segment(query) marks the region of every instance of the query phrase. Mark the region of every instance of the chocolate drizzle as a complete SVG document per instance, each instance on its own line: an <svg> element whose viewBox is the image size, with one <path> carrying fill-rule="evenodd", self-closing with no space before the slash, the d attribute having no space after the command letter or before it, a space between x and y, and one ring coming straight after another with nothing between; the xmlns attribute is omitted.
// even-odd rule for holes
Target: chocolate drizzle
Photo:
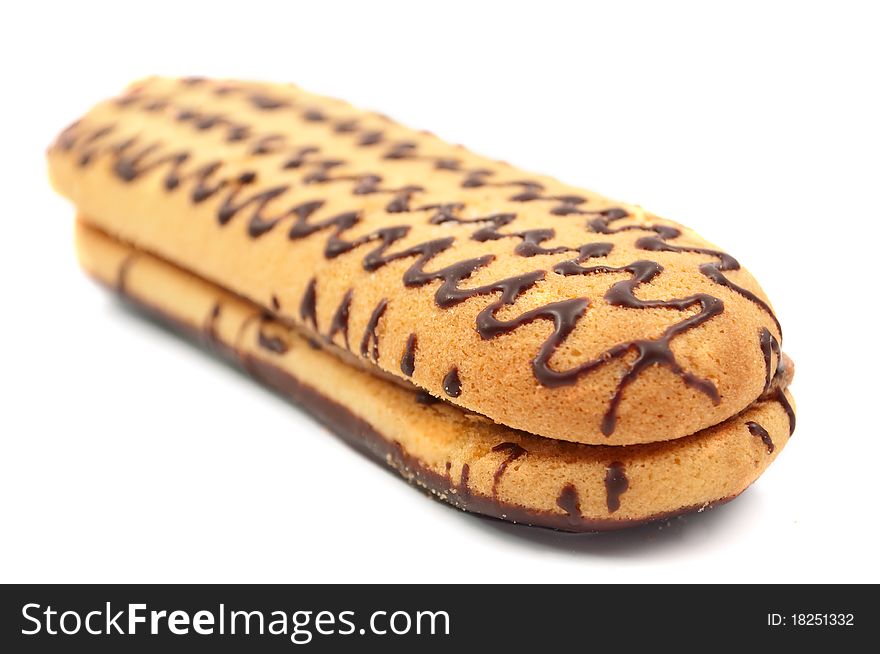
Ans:
<svg viewBox="0 0 880 654"><path fill-rule="evenodd" d="M371 314L365 329L361 343L360 350L362 356L371 358L373 362L377 362L379 358L379 346L377 329L378 323L386 311L388 303L386 299L382 299L376 306Z"/></svg>
<svg viewBox="0 0 880 654"><path fill-rule="evenodd" d="M745 424L749 431L754 436L759 437L767 448L767 452L771 453L776 449L770 435L764 427L757 423L752 421L745 422Z"/></svg>
<svg viewBox="0 0 880 654"><path fill-rule="evenodd" d="M253 209L248 227L249 235L255 238L269 231L278 219L264 218L262 214L269 202L287 192L289 187L285 185L277 186L253 194L242 199L238 199L242 190L252 183L250 176L245 174L238 179L236 184L224 199L217 213L217 219L220 226L228 224L240 211L252 206Z"/></svg>
<svg viewBox="0 0 880 654"><path fill-rule="evenodd" d="M700 264L699 271L717 284L730 289L756 304L764 310L771 317L781 335L781 327L775 315L769 305L753 293L736 284L726 277L723 272L740 270L740 265L736 259L726 253L705 248L678 246L672 245L666 242L663 236L639 238L636 242L636 247L650 251L703 254L719 258L718 262Z"/></svg>
<svg viewBox="0 0 880 654"><path fill-rule="evenodd" d="M181 152L149 158L159 147L158 143L147 146L130 156L120 156L116 161L113 168L116 175L124 181L129 182L155 169L168 166L169 170L163 180L166 190L173 190L179 186L180 182L179 169L190 157L189 152Z"/></svg>
<svg viewBox="0 0 880 654"><path fill-rule="evenodd" d="M796 418L794 409L785 394L785 390L782 388L778 388L775 393L774 397L782 406L788 418L790 431L790 436L794 432L796 424Z"/></svg>
<svg viewBox="0 0 880 654"><path fill-rule="evenodd" d="M777 358L777 362L781 362L779 342L768 329L762 328L759 334L759 341L765 365L766 377L764 392L768 391L773 380L774 374L772 367L772 356L775 354Z"/></svg>
<svg viewBox="0 0 880 654"><path fill-rule="evenodd" d="M288 350L288 344L280 335L271 335L264 332L261 324L261 328L258 334L258 344L263 348L277 354L285 354Z"/></svg>
<svg viewBox="0 0 880 654"><path fill-rule="evenodd" d="M558 385L573 382L580 375L591 371L632 351L637 354L615 389L601 425L602 432L608 437L612 434L616 426L617 409L622 399L623 391L646 369L654 365L662 365L682 379L684 383L706 395L717 405L721 398L714 383L684 370L678 363L670 346L672 339L684 332L702 324L723 311L723 303L719 298L701 293L679 299L661 300L641 300L633 293L638 286L651 282L663 269L659 263L643 260L620 267L598 266L581 267L583 261L597 255L604 256L601 242L582 247L579 258L556 264L553 271L564 275L627 272L633 275L630 279L614 283L604 295L610 305L631 308L659 308L685 311L698 306L699 312L668 327L658 339L623 342L610 348L597 357L563 373L553 371L545 364L540 372L536 370L537 378L546 377L545 385ZM562 339L574 328L573 320L569 325L557 322L557 333L564 324Z"/></svg>
<svg viewBox="0 0 880 654"><path fill-rule="evenodd" d="M647 251L703 254L718 258L718 262L699 265L699 271L715 283L730 289L758 305L770 316L781 336L781 327L774 313L768 304L753 293L729 280L723 273L740 270L741 266L735 258L723 252L706 248L679 246L667 243L667 240L679 237L682 233L677 227L659 224L649 225L629 225L612 229L609 224L628 216L627 211L620 209L610 209L602 212L588 222L589 228L596 233L613 234L629 230L642 230L655 232L657 236L640 238L635 242L636 247Z"/></svg>
<svg viewBox="0 0 880 654"><path fill-rule="evenodd" d="M582 517L580 506L579 496L576 488L573 484L569 483L562 488L557 498L556 502L557 506L563 510L571 520L580 520Z"/></svg>
<svg viewBox="0 0 880 654"><path fill-rule="evenodd" d="M70 150L78 144L82 154L78 162L80 166L88 166L99 152L109 152L113 157L112 170L119 179L125 182L132 182L154 170L165 168L166 172L161 181L163 188L169 192L174 191L186 181L193 181L190 197L193 203L200 203L215 194L227 184L226 180L212 181L222 164L218 161L213 161L200 165L187 174L182 171L183 165L191 161L190 153L182 151L163 154L157 153L161 145L158 141L141 147L139 137L135 136L103 146L94 145L114 132L116 126L106 125L81 135L78 141L74 132L76 123L59 137L58 145L61 149Z"/></svg>
<svg viewBox="0 0 880 654"><path fill-rule="evenodd" d="M350 350L349 338L348 333L349 325L350 309L353 293L353 289L349 289L343 297L333 316L327 336L328 340L332 342L337 333L342 333L346 349Z"/></svg>
<svg viewBox="0 0 880 654"><path fill-rule="evenodd" d="M415 356L417 345L417 336L415 333L411 333L407 339L405 351L401 359L400 368L403 373L408 376L412 376L415 370Z"/></svg>
<svg viewBox="0 0 880 654"><path fill-rule="evenodd" d="M629 482L625 473L624 465L619 462L613 462L607 467L605 480L606 496L606 504L609 512L614 514L620 507L620 496L627 491L629 487Z"/></svg>
<svg viewBox="0 0 880 654"><path fill-rule="evenodd" d="M364 132L358 141L358 145L363 146L369 146L374 145L382 141L383 137L383 133L380 131L370 131L368 132Z"/></svg>
<svg viewBox="0 0 880 654"><path fill-rule="evenodd" d="M251 155L257 156L274 153L281 149L284 145L285 139L284 135L275 133L261 136L255 140L249 151Z"/></svg>
<svg viewBox="0 0 880 654"><path fill-rule="evenodd" d="M219 301L214 303L205 321L203 328L204 339L206 344L210 347L213 347L219 344L219 341L216 328L217 323L222 311L222 306Z"/></svg>
<svg viewBox="0 0 880 654"><path fill-rule="evenodd" d="M316 278L312 278L308 284L300 305L300 317L304 323L310 322L316 332L318 331L316 301L316 286L317 282Z"/></svg>
<svg viewBox="0 0 880 654"><path fill-rule="evenodd" d="M193 109L185 108L177 111L175 118L178 122L190 123L196 130L201 131L211 130L219 126L226 129L226 140L229 144L250 138L250 126L230 120L225 115L216 113L206 113ZM169 103L149 103L144 107L148 111L155 112L169 108Z"/></svg>
<svg viewBox="0 0 880 654"><path fill-rule="evenodd" d="M252 323L257 322L257 332L256 343L263 349L281 355L287 353L290 347L285 330L278 329L278 325L267 311L260 311L252 314L243 321L240 325L234 341L233 350L237 352L240 350L240 343ZM269 331L265 330L268 326Z"/></svg>
<svg viewBox="0 0 880 654"><path fill-rule="evenodd" d="M507 456L502 461L497 468L493 476L492 495L493 497L497 495L497 490L500 480L510 464L527 453L525 449L519 445L512 442L503 442L493 447L491 452L507 452Z"/></svg>
<svg viewBox="0 0 880 654"><path fill-rule="evenodd" d="M176 107L169 98L150 98L138 87L116 101L119 107L140 107L145 111L163 114L198 131L221 130L229 144L242 141L252 155L281 154L281 169L303 177L297 182L256 189L257 173L252 171L222 177L223 161L193 162L194 155L159 142L145 142L140 135L110 140L117 131L115 124L88 127L76 122L58 137L57 148L77 154L80 166L90 165L100 153L110 155L112 172L126 184L161 168L161 184L170 193L191 182L190 199L198 204L220 193L215 219L220 227L246 212L248 236L257 239L289 219L288 239L297 240L327 230L323 256L330 260L367 245L361 265L373 272L394 261L415 259L403 274L403 285L412 288L438 282L433 299L440 308L448 308L478 296L497 294L499 298L477 314L475 327L483 340L496 339L536 320L545 320L554 326L532 361L532 369L539 384L550 387L574 384L582 377L613 361L626 366L602 419L601 430L608 437L616 428L618 410L626 389L650 366L662 366L717 404L721 398L714 383L681 368L670 346L672 339L709 321L724 311L722 300L704 293L666 300L640 300L634 293L639 286L651 283L664 269L659 263L640 259L623 266L581 265L591 259L608 256L614 245L600 242L545 247L556 235L552 228L501 231L515 223L517 214L508 212L466 219L458 215L465 207L462 202L419 205L413 200L424 188L414 185L383 187L383 176L370 172L345 172L346 161L326 157L316 145L290 145L287 134L257 134L253 127L218 113L205 113L186 107ZM557 370L549 364L558 348L571 334L590 307L589 298L574 298L546 304L505 321L495 315L545 279L548 271L537 270L472 288L461 288L462 283L494 260L493 254L464 260L434 271L427 270L430 261L455 245L455 236L435 238L393 252L392 247L412 231L408 224L386 226L348 240L343 235L362 220L359 211L348 211L314 221L325 202L317 198L288 207L271 208L297 188L333 183L350 183L352 195L390 194L386 209L391 214L430 211L429 224L453 223L477 227L469 238L479 242L516 238L515 255L526 257L574 252L577 257L555 264L551 273L565 275L628 273L631 278L614 283L604 295L608 304L629 309L661 309L695 312L668 327L658 338L623 342L567 370ZM736 259L720 251L668 243L681 235L679 228L664 224L611 226L629 215L622 207L591 209L585 196L549 194L539 181L498 179L493 169L464 167L460 159L422 154L414 141L397 141L375 154L388 162L422 159L433 163L434 168L461 176L461 188L511 187L509 201L519 203L554 202L548 213L557 216L591 216L586 225L591 232L610 235L635 230L654 232L634 244L644 251L704 254L718 260L698 266L703 276L757 304L779 325L767 302L729 280L724 274L741 269ZM240 85L205 82L218 95L241 95L248 104L262 111L295 111L305 121L320 123L339 135L352 135L359 146L370 147L386 141L383 132L362 126L358 120L334 116ZM374 309L361 340L361 354L375 361L379 358L377 326L388 305L384 299ZM342 331L347 349L351 290L347 291L335 313L327 339ZM758 337L770 384L773 352L779 360L779 340L765 328ZM300 318L318 331L313 278L300 305ZM444 390L454 398L460 393L460 383L448 385L444 379ZM783 395L781 401L794 425L794 414ZM405 375L411 367L405 353L400 366Z"/></svg>
<svg viewBox="0 0 880 654"><path fill-rule="evenodd" d="M115 289L118 294L125 295L127 291L126 283L128 274L132 265L137 260L138 256L136 252L132 252L125 257L121 263L117 271Z"/></svg>
<svg viewBox="0 0 880 654"><path fill-rule="evenodd" d="M482 286L466 289L460 288L461 282L494 259L492 255L461 261L433 272L423 269L429 260L452 246L454 238L435 239L395 253L386 252L390 245L409 233L406 226L384 228L360 237L355 241L344 241L339 234L357 221L357 214L344 214L326 221L338 227L327 243L326 253L333 256L373 240L381 243L364 257L364 268L375 270L394 260L416 256L416 260L404 273L403 279L405 286L416 287L438 280L442 282L435 292L435 302L444 309L476 296L499 292L500 298L480 312L476 319L477 330L483 339L492 339L538 319L553 321L555 330L542 345L532 365L536 377L541 384L550 387L576 383L578 378L631 351L636 351L637 356L618 386L603 420L602 429L606 435L612 434L616 425L616 412L625 388L645 369L653 365L664 365L688 385L707 395L716 405L721 399L713 382L683 370L676 360L669 345L672 339L683 332L699 325L723 311L723 303L717 298L704 294L669 300L640 300L634 294L635 287L649 282L664 269L658 263L642 260L620 268L601 266L584 267L579 265L590 258L608 256L613 246L609 243L591 243L580 247L578 258L555 265L554 272L565 275L617 272L629 272L633 277L610 288L605 297L613 305L634 308L664 308L684 311L699 305L700 312L669 327L658 339L633 341L617 345L593 359L566 371L556 371L548 364L559 345L572 331L589 305L586 297L552 303L527 312L512 320L502 321L494 315L502 306L512 304L546 275L543 271L535 271ZM443 208L432 220L444 223L450 219L448 208ZM506 219L494 216L469 222L493 222L493 230Z"/></svg>
<svg viewBox="0 0 880 654"><path fill-rule="evenodd" d="M515 254L525 257L531 257L541 254L555 254L578 250L565 246L561 246L553 248L545 248L540 244L555 237L555 230L546 228L526 230L517 232L503 233L498 229L515 221L517 214L509 213L501 213L470 219L462 219L454 214L464 206L459 203L452 204L428 205L420 209L437 209L437 213L428 221L432 224L441 224L453 222L464 225L488 223L485 227L481 227L471 235L471 239L480 242L499 240L505 238L517 238L521 240L514 248Z"/></svg>
<svg viewBox="0 0 880 654"><path fill-rule="evenodd" d="M460 397L462 390L461 382L457 368L453 367L445 376L442 383L444 391L448 396L455 398Z"/></svg>
<svg viewBox="0 0 880 654"><path fill-rule="evenodd" d="M263 110L275 110L284 107L289 106L289 102L260 93L252 93L249 97L250 102L257 108Z"/></svg>

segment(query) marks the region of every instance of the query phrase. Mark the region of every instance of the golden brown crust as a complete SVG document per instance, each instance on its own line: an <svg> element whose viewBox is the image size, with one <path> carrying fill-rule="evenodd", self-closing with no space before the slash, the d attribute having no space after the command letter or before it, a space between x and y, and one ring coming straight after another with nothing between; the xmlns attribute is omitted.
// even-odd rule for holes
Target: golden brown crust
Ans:
<svg viewBox="0 0 880 654"><path fill-rule="evenodd" d="M383 370L502 424L553 438L586 443L620 445L676 439L720 423L743 410L760 396L778 363L781 336L763 293L749 273L688 229L630 206L486 159L339 102L306 94L293 87L245 83L149 79L134 86L122 97L99 105L61 135L48 154L53 182L97 227L244 297L290 322L372 361Z"/></svg>
<svg viewBox="0 0 880 654"><path fill-rule="evenodd" d="M787 393L752 404L746 411L713 428L672 442L624 447L593 446L556 441L513 430L446 403L422 403L417 393L345 364L324 349L316 349L299 332L266 317L262 309L151 255L139 252L80 222L77 229L78 252L84 269L99 280L200 335L209 345L233 356L264 381L281 387L290 380L306 389L306 408L321 416L320 405L326 398L354 416L348 430L409 479L456 506L506 519L576 531L617 528L664 515L698 509L736 496L758 477L785 446L791 433L785 406L791 399ZM383 443L370 442L372 430Z"/></svg>

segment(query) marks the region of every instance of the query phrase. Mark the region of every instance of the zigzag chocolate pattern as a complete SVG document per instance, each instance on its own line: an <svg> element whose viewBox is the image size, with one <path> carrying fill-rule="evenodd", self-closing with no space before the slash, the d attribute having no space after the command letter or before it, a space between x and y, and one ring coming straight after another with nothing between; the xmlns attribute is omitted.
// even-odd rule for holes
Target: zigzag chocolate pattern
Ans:
<svg viewBox="0 0 880 654"><path fill-rule="evenodd" d="M697 308L698 312L669 326L658 338L621 342L592 359L567 370L554 370L549 362L591 304L587 298L574 298L537 307L510 320L500 320L496 314L546 277L547 271L538 270L473 288L461 288L462 283L494 260L493 254L464 260L434 271L425 270L432 259L453 246L456 237L435 238L394 252L393 246L408 235L412 226L405 224L380 228L349 241L343 235L362 220L357 210L313 221L325 202L318 200L302 202L273 215L266 215L269 203L289 193L292 185L283 184L249 191L257 182L257 174L251 170L223 179L221 161L210 161L186 173L183 168L192 158L189 151L169 151L160 141L145 143L137 136L107 143L116 126L106 124L88 131L78 122L63 132L56 144L60 150L79 152L79 166L89 166L98 155L110 155L113 173L122 181L131 182L156 169L164 169L163 188L172 193L189 183L191 201L198 204L225 190L216 214L219 226L227 225L248 209L247 234L256 239L289 220L288 239L297 240L327 230L323 256L330 260L372 243L362 260L363 267L372 272L396 260L415 259L401 278L406 287L419 287L439 280L434 301L443 309L480 295L498 294L498 299L477 314L475 328L483 339L493 339L539 319L553 323L553 329L531 363L537 382L548 387L568 385L613 360L635 353L611 398L601 428L606 436L614 432L618 408L625 390L644 370L656 364L664 367L717 404L721 400L714 384L681 368L669 345L674 338L724 312L722 299L703 293L665 300L640 300L634 293L639 286L650 283L664 268L658 263L643 259L618 267L581 264L610 254L612 243L593 242L576 246L543 247L556 233L548 228L501 232L517 220L513 212L461 219L462 202L412 206L414 198L425 189L414 184L385 189L380 174L330 174L346 162L322 157L319 148L307 145L290 148L285 134L256 134L252 126L225 117L176 106L170 98L149 98L136 90L116 100L119 107L135 107L153 113L162 112L199 131L226 129L226 141L248 146L250 155L282 154L290 149L280 168L301 174L300 185L352 184L352 195L390 194L387 213L430 212L429 224L474 224L477 228L469 237L478 242L517 238L514 254L524 257L571 252L577 257L557 263L551 272L562 275L588 275L626 272L631 278L614 283L605 294L606 302L623 308L687 310ZM677 228L665 224L610 226L629 215L624 209L614 208L594 211L582 208L587 199L576 195L545 195L543 185L531 180L493 181L494 170L463 168L457 159L420 156L416 142L396 142L378 156L387 161L420 159L432 160L436 169L462 175L461 187L512 187L516 192L508 199L513 202L552 201L551 215L591 215L586 227L595 234L612 234L627 230L653 231L654 235L638 238L635 246L646 251L692 252L715 257L718 261L699 265L702 275L759 305L779 325L769 306L754 294L730 281L723 273L740 269L737 260L722 252L667 243L681 234ZM372 147L384 141L382 133L360 128L355 120L332 118L320 111L233 85L217 85L215 94L245 93L250 104L263 111L297 110L304 120L328 124L336 133L353 135L361 147ZM379 355L377 327L388 306L383 299L374 309L360 343L360 354L377 362ZM348 317L353 291L349 290L339 305L326 336L330 342L341 332L348 349ZM300 318L318 332L316 279L310 280L300 306ZM779 353L779 342L764 328L758 336L770 383L771 353ZM443 385L454 398L461 394L461 383L454 368ZM409 375L415 363L406 357L417 337L413 333L400 367ZM203 84L197 80L183 80L182 84Z"/></svg>

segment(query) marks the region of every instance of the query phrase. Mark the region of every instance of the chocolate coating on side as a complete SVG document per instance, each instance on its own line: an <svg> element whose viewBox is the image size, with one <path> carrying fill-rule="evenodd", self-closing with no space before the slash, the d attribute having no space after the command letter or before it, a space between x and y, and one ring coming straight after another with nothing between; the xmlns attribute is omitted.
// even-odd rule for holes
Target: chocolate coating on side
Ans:
<svg viewBox="0 0 880 654"><path fill-rule="evenodd" d="M593 532L615 530L667 519L726 503L735 496L722 498L705 505L687 507L637 520L587 519L580 514L578 492L570 485L563 487L557 502L566 514L531 509L474 493L468 488L469 467L464 465L457 483L447 475L438 474L407 453L397 444L388 440L370 424L357 416L344 406L321 394L280 368L264 360L242 354L222 342L213 352L239 365L253 377L303 408L351 446L378 462L388 464L402 476L434 497L464 511L519 524L571 532ZM123 296L125 300L147 315L197 343L203 343L203 336L200 331L157 308L130 296ZM261 319L261 314L255 314L254 319ZM417 399L423 394L415 393Z"/></svg>

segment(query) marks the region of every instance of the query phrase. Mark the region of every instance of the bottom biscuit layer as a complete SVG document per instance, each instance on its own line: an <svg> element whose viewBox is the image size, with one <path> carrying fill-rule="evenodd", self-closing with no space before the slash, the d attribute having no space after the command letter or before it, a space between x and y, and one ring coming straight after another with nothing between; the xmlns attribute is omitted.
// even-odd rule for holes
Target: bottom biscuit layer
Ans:
<svg viewBox="0 0 880 654"><path fill-rule="evenodd" d="M143 253L79 222L77 232L80 261L91 275L181 332L190 335L238 363L254 377L292 399L352 445L387 463L408 480L460 509L519 523L570 531L600 531L630 526L712 506L734 498L758 477L788 441L795 420L789 394L781 388L724 423L685 438L653 444L625 447L589 446L543 438L510 429L416 391L404 388L347 364L289 326L279 324L258 307L150 254Z"/></svg>

